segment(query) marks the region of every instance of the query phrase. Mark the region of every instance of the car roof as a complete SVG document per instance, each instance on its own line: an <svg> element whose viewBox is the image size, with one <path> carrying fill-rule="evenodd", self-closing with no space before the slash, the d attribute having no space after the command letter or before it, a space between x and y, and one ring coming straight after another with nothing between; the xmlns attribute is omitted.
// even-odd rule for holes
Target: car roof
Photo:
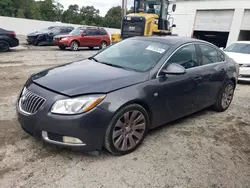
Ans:
<svg viewBox="0 0 250 188"><path fill-rule="evenodd" d="M146 40L158 42L165 43L169 45L174 45L178 43L182 43L195 42L203 42L208 43L208 42L192 38L187 37L173 36L144 36L140 37L134 37L130 39L135 39Z"/></svg>
<svg viewBox="0 0 250 188"><path fill-rule="evenodd" d="M238 42L234 42L237 43L250 44L250 41L236 41Z"/></svg>

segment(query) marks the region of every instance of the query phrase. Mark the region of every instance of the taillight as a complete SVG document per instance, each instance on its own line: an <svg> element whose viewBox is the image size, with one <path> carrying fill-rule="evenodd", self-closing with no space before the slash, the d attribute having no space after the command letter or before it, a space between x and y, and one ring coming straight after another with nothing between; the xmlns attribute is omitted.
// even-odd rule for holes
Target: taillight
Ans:
<svg viewBox="0 0 250 188"><path fill-rule="evenodd" d="M12 31L7 33L11 35L14 37L16 37L16 33Z"/></svg>

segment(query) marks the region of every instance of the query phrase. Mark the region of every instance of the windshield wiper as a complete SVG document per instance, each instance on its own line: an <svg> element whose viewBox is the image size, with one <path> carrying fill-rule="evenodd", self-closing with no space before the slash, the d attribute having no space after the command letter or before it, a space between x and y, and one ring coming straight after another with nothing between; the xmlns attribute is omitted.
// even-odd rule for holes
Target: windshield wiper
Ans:
<svg viewBox="0 0 250 188"><path fill-rule="evenodd" d="M98 63L104 64L110 66L124 69L128 70L132 70L131 69L118 65L106 62L100 62Z"/></svg>
<svg viewBox="0 0 250 188"><path fill-rule="evenodd" d="M95 60L93 61L99 62L95 57L90 57L87 59L91 60Z"/></svg>

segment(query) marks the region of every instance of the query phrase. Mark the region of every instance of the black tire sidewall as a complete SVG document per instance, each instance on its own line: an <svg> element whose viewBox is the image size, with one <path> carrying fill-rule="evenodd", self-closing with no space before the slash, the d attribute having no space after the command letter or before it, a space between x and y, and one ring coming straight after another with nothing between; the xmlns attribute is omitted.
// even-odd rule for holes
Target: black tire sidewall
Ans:
<svg viewBox="0 0 250 188"><path fill-rule="evenodd" d="M230 106L233 100L234 96L235 88L235 83L234 85L233 81L227 81L224 85L221 91L216 103L214 107L216 111L222 112L227 110ZM232 86L234 89L233 93L233 97L232 100L231 100L229 105L225 108L223 108L222 103L223 94L228 85L232 85Z"/></svg>
<svg viewBox="0 0 250 188"><path fill-rule="evenodd" d="M5 49L0 49L0 52L5 52L9 51L10 47L9 43L8 42L4 40L0 40L0 42L2 42L6 44L7 46L7 48Z"/></svg>
<svg viewBox="0 0 250 188"><path fill-rule="evenodd" d="M104 147L113 154L118 156L123 155L129 154L130 153L137 149L141 144L142 143L149 128L150 121L149 118L147 111L140 105L136 104L131 104L124 107L117 111L113 117L106 131L104 143ZM137 110L141 112L145 117L146 121L146 128L143 136L139 143L138 141L138 143L137 146L129 150L125 151L121 151L116 148L113 143L112 136L114 127L116 123L123 114L132 110Z"/></svg>

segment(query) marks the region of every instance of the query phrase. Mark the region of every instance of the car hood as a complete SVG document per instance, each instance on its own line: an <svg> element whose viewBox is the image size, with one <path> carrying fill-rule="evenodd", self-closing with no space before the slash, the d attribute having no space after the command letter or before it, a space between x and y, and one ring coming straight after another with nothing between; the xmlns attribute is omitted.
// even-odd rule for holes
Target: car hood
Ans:
<svg viewBox="0 0 250 188"><path fill-rule="evenodd" d="M226 54L236 62L239 64L250 64L250 54L244 54L240 53L228 52L225 51Z"/></svg>
<svg viewBox="0 0 250 188"><path fill-rule="evenodd" d="M114 67L92 61L93 60L81 60L83 61L74 62L63 65L49 69L43 71L39 73L32 76L31 79L33 82L43 87L62 94L69 96L73 96L94 93L106 93L122 88L139 83L146 81L148 78L149 74L147 73L136 72L119 68Z"/></svg>
<svg viewBox="0 0 250 188"><path fill-rule="evenodd" d="M48 32L37 31L35 32L30 33L26 36L35 36L43 34L47 34Z"/></svg>

